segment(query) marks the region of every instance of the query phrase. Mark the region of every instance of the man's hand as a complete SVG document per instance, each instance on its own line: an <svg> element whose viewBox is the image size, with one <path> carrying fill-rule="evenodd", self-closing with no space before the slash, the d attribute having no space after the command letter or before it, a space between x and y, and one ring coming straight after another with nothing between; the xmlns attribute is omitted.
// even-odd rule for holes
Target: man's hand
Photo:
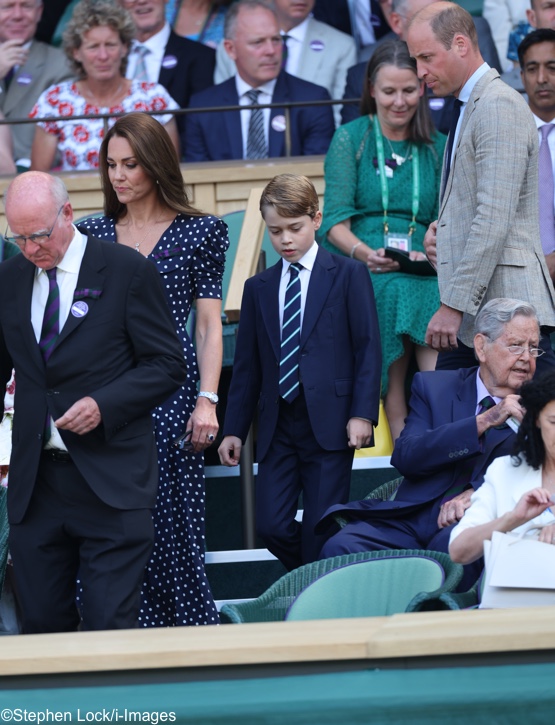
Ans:
<svg viewBox="0 0 555 725"><path fill-rule="evenodd" d="M70 431L80 435L86 434L98 426L101 421L101 414L98 406L95 400L91 397L87 396L77 401L67 410L65 414L53 423L57 428Z"/></svg>
<svg viewBox="0 0 555 725"><path fill-rule="evenodd" d="M427 258L434 268L437 269L437 255L436 244L437 224L437 220L430 224L424 238L424 247Z"/></svg>
<svg viewBox="0 0 555 725"><path fill-rule="evenodd" d="M347 428L348 444L350 448L360 449L368 446L371 440L373 429L373 424L369 421L357 417L353 417L348 421Z"/></svg>
<svg viewBox="0 0 555 725"><path fill-rule="evenodd" d="M473 492L472 487L446 502L441 506L437 523L440 529L444 528L458 522L463 516L465 511L470 507L471 503L470 499Z"/></svg>
<svg viewBox="0 0 555 725"><path fill-rule="evenodd" d="M235 436L228 436L230 435L224 437L218 449L221 464L227 466L236 466L239 464L242 445L241 439Z"/></svg>
<svg viewBox="0 0 555 725"><path fill-rule="evenodd" d="M0 44L0 78L4 79L14 66L21 66L26 62L29 52L22 47L22 41L18 39L11 39Z"/></svg>
<svg viewBox="0 0 555 725"><path fill-rule="evenodd" d="M457 348L457 336L462 320L462 312L441 304L440 308L433 316L429 322L426 334L426 342L432 349L440 351L446 351Z"/></svg>
<svg viewBox="0 0 555 725"><path fill-rule="evenodd" d="M489 429L501 425L506 422L508 418L513 417L520 423L524 416L525 410L520 403L520 396L515 394L509 394L497 404L476 417L478 436L483 435Z"/></svg>

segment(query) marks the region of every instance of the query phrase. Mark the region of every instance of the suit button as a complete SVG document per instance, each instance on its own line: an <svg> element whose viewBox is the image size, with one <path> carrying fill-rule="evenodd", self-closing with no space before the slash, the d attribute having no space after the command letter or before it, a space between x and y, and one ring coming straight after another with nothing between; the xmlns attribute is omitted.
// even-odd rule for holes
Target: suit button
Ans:
<svg viewBox="0 0 555 725"><path fill-rule="evenodd" d="M449 458L453 458L453 453L449 453Z"/></svg>
<svg viewBox="0 0 555 725"><path fill-rule="evenodd" d="M464 454L468 454L469 451L466 447L463 452Z"/></svg>

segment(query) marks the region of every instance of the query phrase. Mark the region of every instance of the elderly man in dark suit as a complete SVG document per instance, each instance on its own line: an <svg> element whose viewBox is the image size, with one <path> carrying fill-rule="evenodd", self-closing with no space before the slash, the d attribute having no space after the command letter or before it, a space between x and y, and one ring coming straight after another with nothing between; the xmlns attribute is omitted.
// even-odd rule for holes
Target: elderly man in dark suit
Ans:
<svg viewBox="0 0 555 725"><path fill-rule="evenodd" d="M154 505L158 480L157 455L150 411L185 383L186 367L156 268L130 249L84 236L72 224L73 212L62 181L42 172L28 172L14 179L7 192L5 204L11 239L23 252L0 265L0 385L4 388L14 367L17 380L8 501L11 555L25 633L75 630L80 622L75 603L77 573L82 583L83 629L130 628L136 626L143 573L154 543L151 510Z"/></svg>
<svg viewBox="0 0 555 725"><path fill-rule="evenodd" d="M136 40L132 44L128 60L127 77L161 83L181 108L187 108L192 95L212 86L215 63L215 51L210 47L177 35L170 27L165 18L165 10L168 0L120 0L121 4L130 12L137 30ZM181 138L181 149L185 146L184 133L184 116L177 116L177 123Z"/></svg>
<svg viewBox="0 0 555 725"><path fill-rule="evenodd" d="M49 86L70 78L72 74L63 53L58 49L33 39L43 11L43 0L0 0L0 110L7 120L27 117L38 97ZM30 152L35 130L34 124L21 124L11 126L14 149L14 159L20 166L29 168L30 163Z"/></svg>
<svg viewBox="0 0 555 725"><path fill-rule="evenodd" d="M275 11L268 3L261 0L241 0L231 6L226 17L224 46L230 57L235 61L237 72L235 76L196 95L191 100L190 107L195 108L245 105L245 111L201 112L187 115L185 138L185 161L237 159L252 159L285 156L287 152L286 138L290 139L290 156L325 154L334 132L334 122L331 106L309 106L292 108L288 120L284 108L260 109L249 107L268 103L325 101L330 99L329 93L322 87L292 76L281 70L283 44Z"/></svg>
<svg viewBox="0 0 555 725"><path fill-rule="evenodd" d="M391 462L405 476L393 501L364 500L330 508L317 527L317 531L328 526L334 514L339 514L351 520L342 530L330 538L322 549L321 559L345 553L393 548L437 550L447 552L451 527L460 519L470 504L470 495L482 484L485 471L494 458L510 454L514 441L513 430L525 413L519 402L518 390L525 381L531 379L536 369L536 357L544 352L539 348L540 331L535 310L530 304L515 299L501 298L487 303L476 318L474 343L479 363L478 368L418 373L414 379L409 413L405 427L396 443ZM465 582L469 587L479 572L475 567L468 570Z"/></svg>

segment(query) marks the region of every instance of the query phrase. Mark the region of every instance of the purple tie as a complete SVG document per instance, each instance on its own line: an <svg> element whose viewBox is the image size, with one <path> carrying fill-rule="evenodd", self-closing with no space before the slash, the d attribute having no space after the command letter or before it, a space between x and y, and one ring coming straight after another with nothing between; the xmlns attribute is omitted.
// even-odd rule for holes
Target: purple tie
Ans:
<svg viewBox="0 0 555 725"><path fill-rule="evenodd" d="M45 270L49 280L49 288L48 295L45 307L40 339L39 346L44 360L47 362L51 354L59 333L59 324L60 298L59 289L56 278L56 268Z"/></svg>
<svg viewBox="0 0 555 725"><path fill-rule="evenodd" d="M539 151L539 203L540 237L544 254L548 254L555 251L555 230L554 207L554 183L552 159L548 142L548 137L555 125L551 123L540 127L542 138Z"/></svg>

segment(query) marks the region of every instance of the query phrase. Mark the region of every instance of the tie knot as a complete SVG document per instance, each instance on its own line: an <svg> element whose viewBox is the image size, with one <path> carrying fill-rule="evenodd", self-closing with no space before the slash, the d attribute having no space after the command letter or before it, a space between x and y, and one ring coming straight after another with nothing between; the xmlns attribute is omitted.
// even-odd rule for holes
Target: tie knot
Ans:
<svg viewBox="0 0 555 725"><path fill-rule="evenodd" d="M141 44L137 44L134 49L134 52L138 55L143 58L150 53L150 51L146 46Z"/></svg>
<svg viewBox="0 0 555 725"><path fill-rule="evenodd" d="M489 396L485 396L480 402L480 404L482 411L483 411L487 410L495 406L496 404L492 397L488 395Z"/></svg>
<svg viewBox="0 0 555 725"><path fill-rule="evenodd" d="M257 104L258 102L258 98L260 94L262 91L254 89L252 89L248 91L247 90L246 95L249 99L250 100L252 105Z"/></svg>
<svg viewBox="0 0 555 725"><path fill-rule="evenodd" d="M55 267L50 269L46 270L46 273L50 281L56 281L56 274L57 268Z"/></svg>
<svg viewBox="0 0 555 725"><path fill-rule="evenodd" d="M551 123L547 124L545 124L540 127L540 129L542 136L542 140L545 140L551 132L555 126L555 124Z"/></svg>
<svg viewBox="0 0 555 725"><path fill-rule="evenodd" d="M303 267L304 266L299 263L292 263L289 268L290 274L292 278L296 277L303 268Z"/></svg>

